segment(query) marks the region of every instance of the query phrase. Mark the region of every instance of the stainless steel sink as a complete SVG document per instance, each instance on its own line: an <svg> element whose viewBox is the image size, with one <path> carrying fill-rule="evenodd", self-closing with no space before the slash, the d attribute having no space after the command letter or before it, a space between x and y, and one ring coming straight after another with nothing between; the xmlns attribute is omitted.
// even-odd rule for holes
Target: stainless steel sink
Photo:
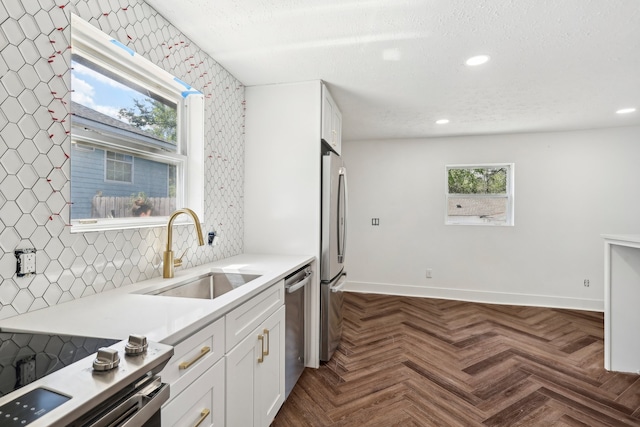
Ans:
<svg viewBox="0 0 640 427"><path fill-rule="evenodd" d="M211 299L215 298L243 285L261 276L254 274L224 273L217 272L205 274L195 278L157 290L147 293L147 295L153 295L190 298Z"/></svg>

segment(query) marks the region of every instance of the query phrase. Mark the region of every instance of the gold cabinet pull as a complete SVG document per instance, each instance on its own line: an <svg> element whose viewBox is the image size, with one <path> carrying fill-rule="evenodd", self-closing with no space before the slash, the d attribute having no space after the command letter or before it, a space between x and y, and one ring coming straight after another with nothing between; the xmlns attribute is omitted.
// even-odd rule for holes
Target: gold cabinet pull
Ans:
<svg viewBox="0 0 640 427"><path fill-rule="evenodd" d="M187 361L183 362L179 365L179 369L182 370L188 369L191 366L204 356L211 351L211 347L206 346L201 349L200 354L190 361Z"/></svg>
<svg viewBox="0 0 640 427"><path fill-rule="evenodd" d="M260 355L258 358L258 363L263 363L264 359L264 337L261 333L259 336L258 334L258 339L261 343Z"/></svg>
<svg viewBox="0 0 640 427"><path fill-rule="evenodd" d="M204 409L201 411L200 418L194 426L194 427L198 427L208 416L210 414L210 410L208 409Z"/></svg>
<svg viewBox="0 0 640 427"><path fill-rule="evenodd" d="M263 332L266 338L267 344L267 348L266 352L263 352L264 356L268 356L269 354L270 340L269 335L269 331L268 329L264 329Z"/></svg>

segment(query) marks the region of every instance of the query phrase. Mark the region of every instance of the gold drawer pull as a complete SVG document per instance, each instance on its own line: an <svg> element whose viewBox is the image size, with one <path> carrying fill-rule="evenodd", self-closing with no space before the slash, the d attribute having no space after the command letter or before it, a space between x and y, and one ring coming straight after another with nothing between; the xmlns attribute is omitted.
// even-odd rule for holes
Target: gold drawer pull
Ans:
<svg viewBox="0 0 640 427"><path fill-rule="evenodd" d="M264 359L264 337L261 333L259 336L258 334L258 339L261 343L260 355L258 358L258 363L263 363Z"/></svg>
<svg viewBox="0 0 640 427"><path fill-rule="evenodd" d="M187 369L195 363L204 356L211 351L211 347L206 346L201 349L200 354L190 361L187 361L183 362L179 365L179 369L182 370Z"/></svg>
<svg viewBox="0 0 640 427"><path fill-rule="evenodd" d="M198 421L194 426L194 427L198 427L209 415L210 414L210 410L208 409L203 409L200 415L201 417Z"/></svg>
<svg viewBox="0 0 640 427"><path fill-rule="evenodd" d="M267 349L266 352L263 352L264 356L268 356L269 354L270 340L269 335L269 331L268 329L264 329L263 332L266 338L267 345Z"/></svg>

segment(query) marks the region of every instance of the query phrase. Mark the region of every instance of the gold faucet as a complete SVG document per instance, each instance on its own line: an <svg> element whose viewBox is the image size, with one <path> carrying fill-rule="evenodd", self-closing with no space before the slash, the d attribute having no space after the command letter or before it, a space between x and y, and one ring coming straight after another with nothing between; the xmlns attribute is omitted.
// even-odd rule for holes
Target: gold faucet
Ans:
<svg viewBox="0 0 640 427"><path fill-rule="evenodd" d="M187 208L183 208L175 211L170 215L167 226L167 240L166 249L163 254L163 278L174 278L174 267L182 265L182 257L175 259L172 249L172 227L174 219L180 214L184 213L190 215L193 219L196 228L196 232L198 239L198 246L204 246L204 240L202 235L202 231L199 218L193 210Z"/></svg>

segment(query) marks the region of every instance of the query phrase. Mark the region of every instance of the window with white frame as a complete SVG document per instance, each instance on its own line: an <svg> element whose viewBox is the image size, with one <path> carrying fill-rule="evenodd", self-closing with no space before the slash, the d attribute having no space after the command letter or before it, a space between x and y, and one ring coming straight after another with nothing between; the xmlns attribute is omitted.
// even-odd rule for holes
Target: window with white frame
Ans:
<svg viewBox="0 0 640 427"><path fill-rule="evenodd" d="M445 223L461 225L514 225L514 164L495 163L497 164L451 165L446 166L447 183L446 192L446 204Z"/></svg>
<svg viewBox="0 0 640 427"><path fill-rule="evenodd" d="M133 171L133 156L124 154L107 151L106 153L105 176L105 181L113 181L127 183L132 183Z"/></svg>
<svg viewBox="0 0 640 427"><path fill-rule="evenodd" d="M204 193L204 159L203 150L204 128L204 95L88 23L72 15L71 108L71 231L87 231L164 225L169 214L177 208L190 207L202 218ZM145 214L140 217L141 207Z"/></svg>

